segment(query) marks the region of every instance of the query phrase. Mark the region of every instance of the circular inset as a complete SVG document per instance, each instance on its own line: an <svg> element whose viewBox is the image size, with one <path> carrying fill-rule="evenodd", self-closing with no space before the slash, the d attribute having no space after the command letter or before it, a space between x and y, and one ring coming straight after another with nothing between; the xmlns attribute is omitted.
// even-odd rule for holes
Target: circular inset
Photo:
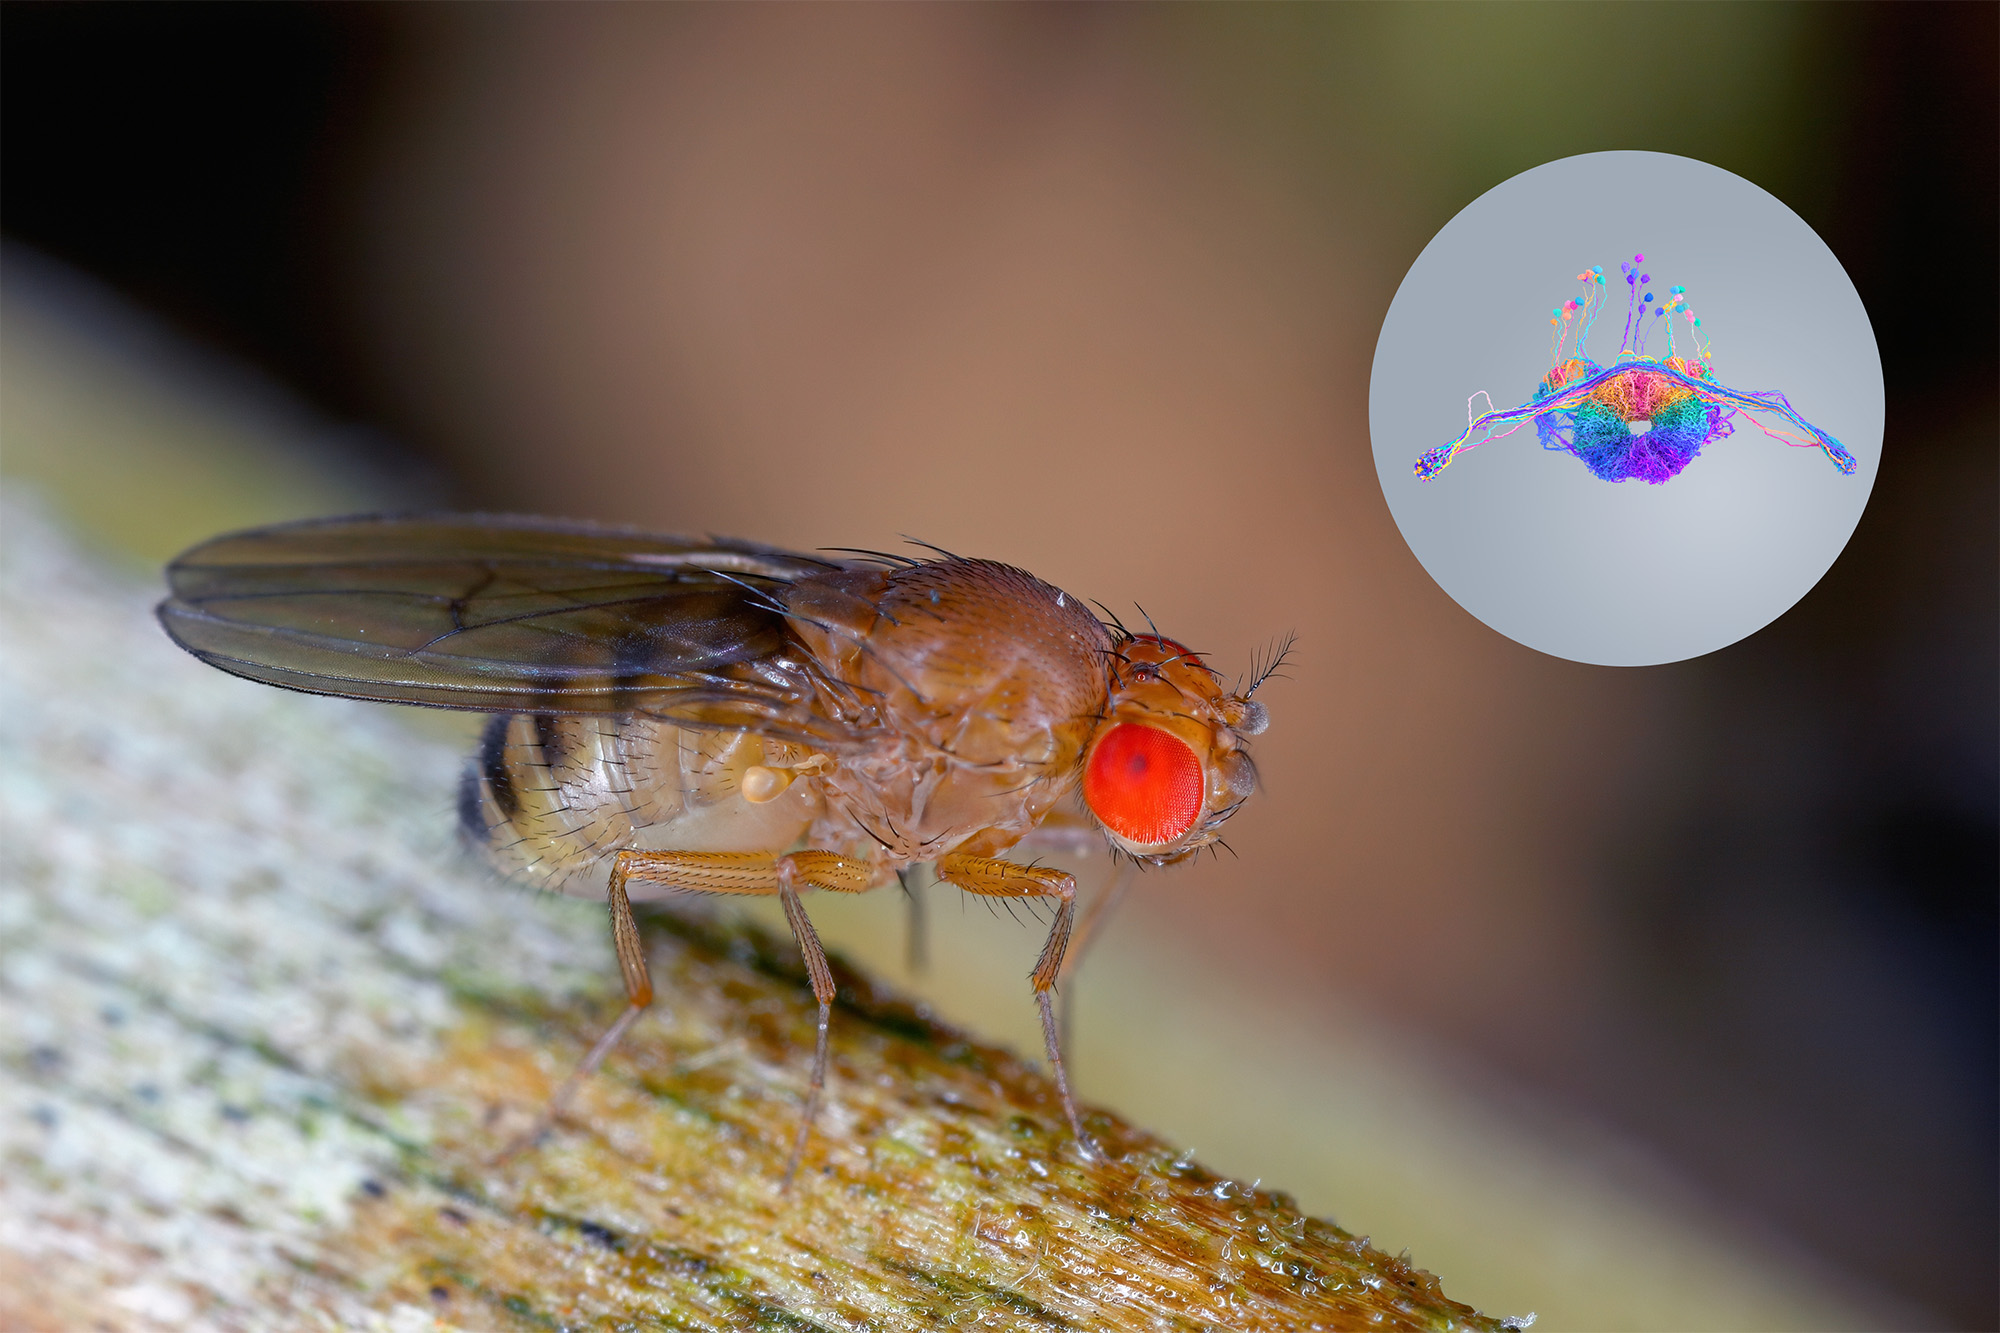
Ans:
<svg viewBox="0 0 2000 1333"><path fill-rule="evenodd" d="M1370 427L1382 490L1404 538L1436 582L1473 616L1518 642L1555 656L1598 665L1649 665L1700 656L1743 638L1779 617L1819 580L1851 536L1874 482L1884 423L1880 360L1865 309L1837 259L1800 218L1768 193L1719 167L1667 154L1619 151L1567 158L1521 173L1478 198L1441 230L1412 265L1385 318L1371 378Z"/></svg>

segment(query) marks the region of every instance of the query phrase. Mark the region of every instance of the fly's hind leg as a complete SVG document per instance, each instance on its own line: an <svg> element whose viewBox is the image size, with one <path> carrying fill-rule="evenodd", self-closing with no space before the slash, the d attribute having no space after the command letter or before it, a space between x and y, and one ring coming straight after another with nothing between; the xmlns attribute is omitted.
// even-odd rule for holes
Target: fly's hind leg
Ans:
<svg viewBox="0 0 2000 1333"><path fill-rule="evenodd" d="M969 892L985 896L1012 897L1054 897L1060 900L1045 944L1031 975L1047 1051L1060 1099L1082 1155L1088 1160L1100 1156L1084 1130L1068 1084L1052 996L1062 968L1075 917L1075 881L1072 875L1052 869L1024 865L991 857L954 853L939 858L935 864L936 877Z"/></svg>
<svg viewBox="0 0 2000 1333"><path fill-rule="evenodd" d="M636 1019L652 1003L654 992L641 938L625 886L628 873L626 858L632 853L620 853L614 861L609 883L608 898L614 947L628 998L628 1006L592 1046L573 1072L560 1084L533 1125L492 1159L494 1166L502 1163L537 1143L552 1128L582 1085L599 1067Z"/></svg>
<svg viewBox="0 0 2000 1333"><path fill-rule="evenodd" d="M784 1178L787 1186L798 1167L825 1080L828 1057L828 1031L834 984L824 951L798 898L798 886L853 892L871 887L872 868L833 853L809 851L790 854L651 851L626 849L614 856L608 891L614 944L628 996L628 1007L595 1044L553 1096L536 1125L495 1159L502 1162L540 1139L653 998L650 975L626 888L627 882L655 883L683 891L779 896L803 954L819 1011L815 1064L806 1109Z"/></svg>

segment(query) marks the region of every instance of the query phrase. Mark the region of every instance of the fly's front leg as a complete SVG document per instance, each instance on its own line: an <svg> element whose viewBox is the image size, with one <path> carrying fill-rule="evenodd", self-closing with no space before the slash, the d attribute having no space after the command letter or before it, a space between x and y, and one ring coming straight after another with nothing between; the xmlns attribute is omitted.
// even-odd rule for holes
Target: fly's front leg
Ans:
<svg viewBox="0 0 2000 1333"><path fill-rule="evenodd" d="M1125 858L1116 866L1110 881L1096 896L1078 924L1063 969L1064 979L1076 976L1092 946L1096 943L1109 919L1122 900L1132 881L1135 863Z"/></svg>
<svg viewBox="0 0 2000 1333"><path fill-rule="evenodd" d="M827 1031L833 984L823 948L798 902L796 885L857 892L869 887L873 877L867 865L827 852L802 852L780 857L769 853L726 853L624 850L614 856L608 891L614 945L628 996L628 1006L558 1089L535 1126L500 1155L502 1161L529 1146L546 1133L578 1089L600 1065L641 1012L652 1002L654 991L626 887L629 881L660 884L679 890L732 894L779 895L802 950L820 1009L816 1062L806 1115L786 1172L787 1184L796 1169L824 1081L827 1058Z"/></svg>
<svg viewBox="0 0 2000 1333"><path fill-rule="evenodd" d="M1088 1160L1099 1155L1083 1128L1068 1085L1052 998L1074 922L1076 886L1074 876L1053 869L1023 865L991 857L954 853L938 858L934 868L939 879L981 896L1018 897L1054 897L1060 899L1048 937L1031 975L1048 1055L1062 1103L1082 1155Z"/></svg>
<svg viewBox="0 0 2000 1333"><path fill-rule="evenodd" d="M1111 880L1093 899L1078 925L1065 961L1063 980L1074 981L1089 951L1101 936L1104 927L1130 887L1136 863L1122 857L1114 870ZM1073 1026L1075 1003L1075 986L1061 992L1059 1008L1059 1027L1064 1047L1073 1049Z"/></svg>

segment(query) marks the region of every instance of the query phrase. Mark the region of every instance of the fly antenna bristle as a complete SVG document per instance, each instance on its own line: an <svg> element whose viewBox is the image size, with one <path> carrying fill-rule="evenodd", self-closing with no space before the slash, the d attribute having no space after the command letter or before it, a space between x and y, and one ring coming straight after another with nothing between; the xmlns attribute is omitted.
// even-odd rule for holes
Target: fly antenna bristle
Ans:
<svg viewBox="0 0 2000 1333"><path fill-rule="evenodd" d="M1281 673L1281 669L1286 663L1296 643L1296 633L1288 633L1278 645L1266 664L1260 667L1256 665L1253 658L1252 679L1249 688L1241 692L1239 697L1248 699L1268 680L1274 678L1291 679Z"/></svg>

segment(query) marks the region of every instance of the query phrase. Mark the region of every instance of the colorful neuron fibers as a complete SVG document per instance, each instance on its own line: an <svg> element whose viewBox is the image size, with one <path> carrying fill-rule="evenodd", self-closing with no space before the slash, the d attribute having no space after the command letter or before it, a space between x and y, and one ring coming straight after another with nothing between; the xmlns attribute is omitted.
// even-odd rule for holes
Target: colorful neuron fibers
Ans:
<svg viewBox="0 0 2000 1333"><path fill-rule="evenodd" d="M1794 447L1820 448L1843 474L1854 474L1857 460L1836 439L1802 419L1780 392L1742 393L1719 385L1712 374L1710 347L1700 321L1689 308L1684 287L1671 287L1664 302L1656 301L1640 254L1621 266L1629 293L1621 349L1609 368L1590 360L1585 349L1588 335L1605 303L1606 278L1600 266L1579 273L1583 295L1551 310L1551 367L1527 404L1496 412L1483 391L1468 401L1468 428L1458 439L1423 454L1413 469L1419 480L1433 479L1462 451L1511 434L1532 420L1543 448L1575 454L1599 478L1613 483L1635 478L1657 485L1679 474L1709 444L1732 433L1732 418L1739 412L1767 435ZM1665 346L1657 356L1647 352L1654 330L1664 328ZM1685 322L1684 348L1675 345L1675 316ZM1475 416L1471 403L1486 397L1488 412Z"/></svg>

